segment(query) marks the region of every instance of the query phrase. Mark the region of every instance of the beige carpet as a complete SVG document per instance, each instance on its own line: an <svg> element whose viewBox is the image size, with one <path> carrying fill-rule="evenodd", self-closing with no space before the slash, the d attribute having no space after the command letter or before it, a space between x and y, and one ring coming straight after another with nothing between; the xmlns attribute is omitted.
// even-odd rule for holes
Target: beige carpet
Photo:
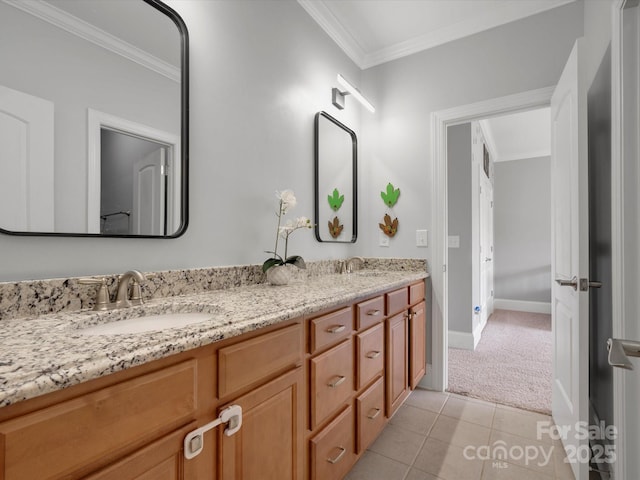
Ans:
<svg viewBox="0 0 640 480"><path fill-rule="evenodd" d="M449 386L448 391L493 402L547 414L551 414L552 360L551 315L501 310L496 310L487 323L475 351L449 348Z"/></svg>

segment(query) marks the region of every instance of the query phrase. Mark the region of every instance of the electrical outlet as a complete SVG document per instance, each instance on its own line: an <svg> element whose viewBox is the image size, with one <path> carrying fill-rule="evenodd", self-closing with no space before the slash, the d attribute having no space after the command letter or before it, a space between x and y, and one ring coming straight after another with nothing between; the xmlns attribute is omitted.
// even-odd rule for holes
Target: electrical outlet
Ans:
<svg viewBox="0 0 640 480"><path fill-rule="evenodd" d="M416 246L419 247L427 247L428 245L428 231L426 230L416 230Z"/></svg>
<svg viewBox="0 0 640 480"><path fill-rule="evenodd" d="M379 237L379 246L384 247L389 247L389 238L386 234L381 231L380 230Z"/></svg>

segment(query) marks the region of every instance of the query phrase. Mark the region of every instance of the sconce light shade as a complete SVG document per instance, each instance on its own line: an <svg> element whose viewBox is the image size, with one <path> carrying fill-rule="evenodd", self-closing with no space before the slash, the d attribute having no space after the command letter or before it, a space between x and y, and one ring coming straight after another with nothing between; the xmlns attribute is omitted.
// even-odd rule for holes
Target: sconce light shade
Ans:
<svg viewBox="0 0 640 480"><path fill-rule="evenodd" d="M375 112L375 107L361 94L359 90L348 82L342 75L338 74L337 79L338 83L346 90L341 92L338 88L332 88L332 103L339 109L344 109L344 97L349 94L353 95L366 109L373 113Z"/></svg>

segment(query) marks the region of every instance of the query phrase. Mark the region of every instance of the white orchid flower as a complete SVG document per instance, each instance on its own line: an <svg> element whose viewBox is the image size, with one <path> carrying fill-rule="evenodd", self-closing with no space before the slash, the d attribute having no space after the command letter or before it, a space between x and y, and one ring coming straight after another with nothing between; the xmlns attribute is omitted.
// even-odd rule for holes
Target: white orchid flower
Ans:
<svg viewBox="0 0 640 480"><path fill-rule="evenodd" d="M297 200L293 191L289 189L287 189L280 192L276 192L276 197L280 200L281 204L281 210L283 214L289 210L295 207L297 203Z"/></svg>

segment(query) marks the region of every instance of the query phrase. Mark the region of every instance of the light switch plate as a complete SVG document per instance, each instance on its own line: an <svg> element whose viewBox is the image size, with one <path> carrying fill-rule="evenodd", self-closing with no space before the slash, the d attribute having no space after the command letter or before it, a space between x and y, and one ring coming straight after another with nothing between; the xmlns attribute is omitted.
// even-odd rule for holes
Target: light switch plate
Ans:
<svg viewBox="0 0 640 480"><path fill-rule="evenodd" d="M379 246L384 247L389 247L389 238L384 232L380 231L379 234Z"/></svg>
<svg viewBox="0 0 640 480"><path fill-rule="evenodd" d="M419 247L427 247L428 245L428 231L426 230L416 230L416 246Z"/></svg>
<svg viewBox="0 0 640 480"><path fill-rule="evenodd" d="M448 247L451 248L460 248L460 237L456 235L454 236L448 236Z"/></svg>

